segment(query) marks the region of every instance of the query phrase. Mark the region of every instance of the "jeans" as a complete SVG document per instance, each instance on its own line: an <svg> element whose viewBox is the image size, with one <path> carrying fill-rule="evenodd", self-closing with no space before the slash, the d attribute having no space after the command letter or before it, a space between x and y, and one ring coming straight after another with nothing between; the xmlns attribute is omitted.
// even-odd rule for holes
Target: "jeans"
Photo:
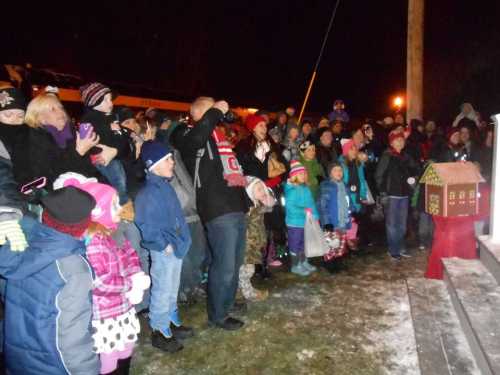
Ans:
<svg viewBox="0 0 500 375"><path fill-rule="evenodd" d="M432 219L432 216L424 212L419 212L419 221L418 225L419 243L420 246L431 247L432 243L434 227Z"/></svg>
<svg viewBox="0 0 500 375"><path fill-rule="evenodd" d="M0 297L3 305L5 302L5 295L6 283L6 279L0 277ZM3 333L4 329L4 321L0 319L0 355L3 351L3 345L4 337Z"/></svg>
<svg viewBox="0 0 500 375"><path fill-rule="evenodd" d="M180 290L186 293L192 292L195 288L201 284L202 278L202 269L207 250L207 241L204 228L199 220L188 224L191 233L192 243L190 248L183 261L183 263L181 275Z"/></svg>
<svg viewBox="0 0 500 375"><path fill-rule="evenodd" d="M135 224L130 222L122 221L119 226L118 230L122 230L125 237L129 241L139 257L141 264L142 269L145 274L149 275L150 271L150 266L149 251L141 247L140 243L142 238L140 232L138 228ZM141 303L135 306L135 310L139 312L149 307L150 293L150 289L146 289L144 293L143 299Z"/></svg>
<svg viewBox="0 0 500 375"><path fill-rule="evenodd" d="M408 205L409 201L408 197L395 197L389 196L385 208L385 222L387 239L389 250L391 256L399 256L404 245L404 238L406 233L407 225Z"/></svg>
<svg viewBox="0 0 500 375"><path fill-rule="evenodd" d="M114 187L117 191L119 196L119 200L121 205L125 204L129 199L127 191L126 174L123 165L120 160L114 159L106 166L100 165L96 165L97 170L109 181L110 185Z"/></svg>
<svg viewBox="0 0 500 375"><path fill-rule="evenodd" d="M209 240L211 258L208 273L208 290L207 309L209 322L216 323L221 322L227 317L229 309L234 305L239 279L239 270L243 262L246 243L246 215L241 212L237 213L230 213L216 218L206 223L208 242Z"/></svg>
<svg viewBox="0 0 500 375"><path fill-rule="evenodd" d="M150 251L151 259L151 265L150 274L152 281L151 294L149 312L150 325L153 330L165 330L169 329L172 320L177 311L177 300L180 282L180 277L183 260L175 257L173 253L166 255L165 252Z"/></svg>

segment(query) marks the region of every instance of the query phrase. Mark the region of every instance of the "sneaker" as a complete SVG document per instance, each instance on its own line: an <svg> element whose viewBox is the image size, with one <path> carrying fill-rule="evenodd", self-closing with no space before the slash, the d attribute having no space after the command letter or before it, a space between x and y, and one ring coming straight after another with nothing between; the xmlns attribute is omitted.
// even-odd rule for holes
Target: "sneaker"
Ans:
<svg viewBox="0 0 500 375"><path fill-rule="evenodd" d="M210 327L215 327L230 331L238 330L239 329L243 327L244 323L243 321L230 317L225 318L222 322L210 322L208 323Z"/></svg>
<svg viewBox="0 0 500 375"><path fill-rule="evenodd" d="M306 269L311 272L316 272L318 268L308 262L307 257L306 259L303 263L302 261L302 266Z"/></svg>
<svg viewBox="0 0 500 375"><path fill-rule="evenodd" d="M165 352L170 353L174 353L179 351L183 349L183 345L172 335L169 337L167 332L166 334L160 330L153 330L151 336L151 340L152 346ZM168 330L170 334L171 334L170 328Z"/></svg>
<svg viewBox="0 0 500 375"><path fill-rule="evenodd" d="M312 271L310 271L304 267L302 263L297 264L299 265L292 266L291 271L293 273L300 276L309 276L311 272Z"/></svg>
<svg viewBox="0 0 500 375"><path fill-rule="evenodd" d="M405 250L401 250L400 252L400 256L406 258L411 258L412 256Z"/></svg>
<svg viewBox="0 0 500 375"><path fill-rule="evenodd" d="M178 339L183 340L189 338L194 337L195 334L193 328L184 326L183 325L179 326L174 326L176 325L172 324L170 326L173 336Z"/></svg>

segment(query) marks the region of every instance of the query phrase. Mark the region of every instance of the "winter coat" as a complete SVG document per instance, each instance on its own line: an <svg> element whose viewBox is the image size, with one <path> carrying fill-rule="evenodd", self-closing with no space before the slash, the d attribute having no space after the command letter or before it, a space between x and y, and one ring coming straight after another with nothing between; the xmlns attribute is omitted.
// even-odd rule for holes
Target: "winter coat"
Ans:
<svg viewBox="0 0 500 375"><path fill-rule="evenodd" d="M200 221L196 206L196 195L192 180L181 158L180 153L176 150L174 150L174 158L175 162L174 175L170 183L173 188L180 203L187 223L191 223Z"/></svg>
<svg viewBox="0 0 500 375"><path fill-rule="evenodd" d="M379 192L388 196L403 197L407 197L412 193L411 188L408 182L409 177L417 176L419 173L419 169L415 161L407 154L403 151L399 155L390 149L385 151L380 160L375 173L375 178Z"/></svg>
<svg viewBox="0 0 500 375"><path fill-rule="evenodd" d="M10 156L7 151L1 140L0 143L0 219L1 221L5 214L12 211L12 209L17 210L20 216L25 209L25 204L19 191L12 172L12 164L10 160Z"/></svg>
<svg viewBox="0 0 500 375"><path fill-rule="evenodd" d="M316 157L318 161L321 165L323 169L324 174L326 177L328 173L328 169L329 165L337 161L337 154L333 145L330 147L323 146L322 144L318 142L316 146Z"/></svg>
<svg viewBox="0 0 500 375"><path fill-rule="evenodd" d="M339 219L338 205L339 199L343 199L347 200L349 206L349 198L347 194L343 197L338 197L339 191L336 183L330 180L326 180L321 183L320 188L320 195L318 205L320 216L320 222L322 226L331 225L336 229L341 229L343 230L350 229L351 225L351 221L350 219L345 222L341 222Z"/></svg>
<svg viewBox="0 0 500 375"><path fill-rule="evenodd" d="M263 162L256 157L254 152L256 139L251 135L237 144L235 151L239 162L246 176L254 176L265 182L268 187L273 187L280 183L285 176L286 172L282 175L272 179L269 178L269 160L272 154L277 158L278 162L282 163L287 169L289 168L288 163L281 153L280 147L274 143L271 139L267 139L270 146Z"/></svg>
<svg viewBox="0 0 500 375"><path fill-rule="evenodd" d="M451 148L448 144L440 151L436 159L436 162L441 163L453 162L460 161L467 161L469 160L467 152L464 147L455 148Z"/></svg>
<svg viewBox="0 0 500 375"><path fill-rule="evenodd" d="M14 175L17 182L21 186L34 180L41 177L47 177L47 188L51 189L54 181L62 174L66 172L75 172L90 177L98 177L103 180L97 170L91 163L88 155L81 156L77 152L75 146L75 141L68 142L66 149L61 149L50 134L42 128L30 128L23 146L15 150L11 156L14 167Z"/></svg>
<svg viewBox="0 0 500 375"><path fill-rule="evenodd" d="M22 227L30 246L23 252L11 252L8 243L0 248L0 274L7 278L5 309L5 335L4 352L8 374L38 375L43 374L57 375L61 374L98 375L100 366L98 358L92 350L93 342L90 329L92 313L90 292L92 287L92 271L84 257L85 247L84 243L64 234L47 227L26 216L21 222Z"/></svg>
<svg viewBox="0 0 500 375"><path fill-rule="evenodd" d="M316 200L318 196L319 192L319 186L320 182L325 178L325 174L321 165L316 159L310 160L306 160L301 154L300 161L306 169L308 177L307 184L311 190L314 200Z"/></svg>
<svg viewBox="0 0 500 375"><path fill-rule="evenodd" d="M343 121L341 122L348 123L350 120L350 118L348 114L345 110L335 110L331 112L330 112L328 116L328 118L330 122L338 120Z"/></svg>
<svg viewBox="0 0 500 375"><path fill-rule="evenodd" d="M146 181L145 185L139 192L136 198L135 205L135 221L141 232L142 236L141 246L149 250L163 252L170 244L173 248L174 254L177 258L181 259L185 256L191 245L191 237L188 225L187 226L181 206L173 188L167 180L149 172L146 177Z"/></svg>
<svg viewBox="0 0 500 375"><path fill-rule="evenodd" d="M290 227L298 227L303 228L305 224L306 214L305 209L310 208L315 219L319 219L319 216L316 205L311 192L308 186L304 184L299 184L297 185L287 182L284 187L285 195L285 209L286 213L285 217L286 225Z"/></svg>
<svg viewBox="0 0 500 375"><path fill-rule="evenodd" d="M80 121L80 123L91 123L94 129L94 131L100 138L100 143L110 147L116 148L118 152L116 158L121 159L125 158L130 152L126 134L122 131L118 132L111 129L111 124L119 119L113 114L109 114L93 109L87 109Z"/></svg>
<svg viewBox="0 0 500 375"><path fill-rule="evenodd" d="M300 156L299 142L297 141L294 142L287 138L282 144L283 148L284 148L282 152L283 157L288 161L286 162L290 162L293 160L298 160Z"/></svg>
<svg viewBox="0 0 500 375"><path fill-rule="evenodd" d="M350 179L350 167L345 160L344 156L340 156L338 160L341 165L343 169L343 180L346 185L346 187L350 200L350 206L353 212L357 213L361 211L362 207L361 200L367 200L367 182L365 177L364 168L364 163L357 163L355 168L357 172L357 176L358 184L355 191L353 191L349 183Z"/></svg>
<svg viewBox="0 0 500 375"><path fill-rule="evenodd" d="M95 274L95 278L94 289L92 290L93 312L93 320L112 318L123 314L127 312L133 307L124 294L132 288L131 276L142 271L140 261L136 252L132 247L129 241L126 239L121 247L109 236L101 234L97 234L92 237L90 242L87 246L87 258Z"/></svg>
<svg viewBox="0 0 500 375"><path fill-rule="evenodd" d="M222 164L215 140L213 139L212 134L217 124L222 120L223 114L220 110L213 108L207 111L199 122L192 129L183 124L178 126L171 135L170 140L173 146L180 152L185 165L194 181L197 173L199 178L199 184L196 184L196 202L199 216L204 223L226 214L239 212L247 213L247 206L244 187L230 187L224 178ZM196 167L198 159L198 170ZM201 154L201 158L196 157Z"/></svg>

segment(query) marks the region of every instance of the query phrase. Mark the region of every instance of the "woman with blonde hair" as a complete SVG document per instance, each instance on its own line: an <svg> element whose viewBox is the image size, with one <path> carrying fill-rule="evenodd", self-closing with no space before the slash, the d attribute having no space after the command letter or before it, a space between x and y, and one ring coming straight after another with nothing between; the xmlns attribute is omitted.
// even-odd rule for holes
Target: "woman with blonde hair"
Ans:
<svg viewBox="0 0 500 375"><path fill-rule="evenodd" d="M103 150L93 162L105 164L112 156L112 150L105 146L99 144L99 137L92 131L81 137L73 125L62 104L54 94L42 94L31 100L26 110L25 122L30 129L23 144L14 151L13 161L15 178L21 186L42 177L47 179L46 187L50 187L56 178L63 173L70 171L79 173L89 177L100 177L90 158L90 151L96 146Z"/></svg>

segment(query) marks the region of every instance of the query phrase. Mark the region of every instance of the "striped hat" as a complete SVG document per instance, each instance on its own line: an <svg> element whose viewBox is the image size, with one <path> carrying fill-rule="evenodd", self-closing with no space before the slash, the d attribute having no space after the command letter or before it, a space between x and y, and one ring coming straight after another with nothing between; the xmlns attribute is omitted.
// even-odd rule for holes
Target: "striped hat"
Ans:
<svg viewBox="0 0 500 375"><path fill-rule="evenodd" d="M290 178L303 172L306 172L306 170L304 166L297 160L292 160L290 163L290 171L289 176Z"/></svg>
<svg viewBox="0 0 500 375"><path fill-rule="evenodd" d="M102 101L105 95L112 92L110 88L98 82L93 82L95 83L90 83L80 87L81 98L85 106L92 108L100 104Z"/></svg>

